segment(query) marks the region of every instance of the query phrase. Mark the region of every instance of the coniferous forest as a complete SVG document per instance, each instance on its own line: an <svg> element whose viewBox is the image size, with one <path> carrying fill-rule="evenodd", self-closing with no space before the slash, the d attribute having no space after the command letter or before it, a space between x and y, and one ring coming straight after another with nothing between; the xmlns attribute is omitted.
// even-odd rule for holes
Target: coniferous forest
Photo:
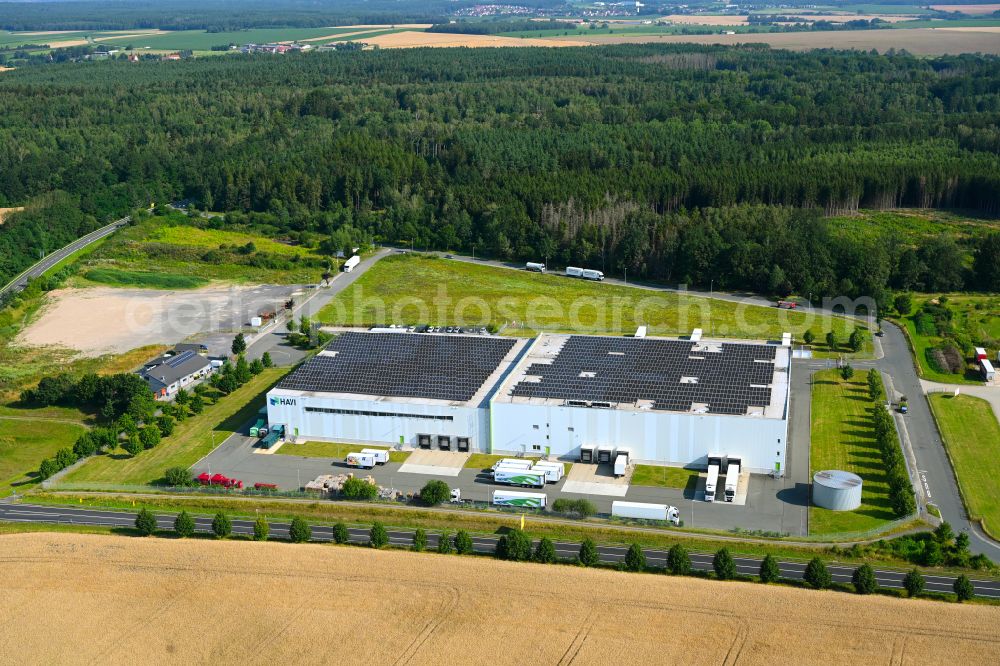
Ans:
<svg viewBox="0 0 1000 666"><path fill-rule="evenodd" d="M504 258L591 266L636 277L771 292L884 296L891 289L999 289L1000 242L968 243L940 235L908 242L890 236L833 234L824 217L874 207L952 208L987 217L1000 214L1000 59L987 56L925 57L825 51L794 53L757 48L627 45L576 49L435 49L309 54L279 57L228 56L167 63L106 62L29 67L0 74L0 206L30 205L0 228L0 281L16 273L39 255L135 208L181 199L227 214L227 223L248 223L281 235L308 234L469 251Z"/></svg>

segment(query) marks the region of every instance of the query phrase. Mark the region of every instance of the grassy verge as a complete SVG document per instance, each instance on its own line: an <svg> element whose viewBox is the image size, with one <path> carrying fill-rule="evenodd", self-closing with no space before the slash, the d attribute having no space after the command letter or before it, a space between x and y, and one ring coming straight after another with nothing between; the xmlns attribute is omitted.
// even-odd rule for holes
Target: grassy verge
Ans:
<svg viewBox="0 0 1000 666"><path fill-rule="evenodd" d="M861 507L854 511L833 511L813 506L809 510L810 535L858 532L874 529L895 519L889 500L888 486L869 411L872 407L867 392L867 372L856 372L851 380L843 380L837 370L828 370L815 373L812 390L811 475L820 470L835 469L850 471L860 475L864 481Z"/></svg>
<svg viewBox="0 0 1000 666"><path fill-rule="evenodd" d="M636 465L631 481L631 485L650 486L679 489L694 488L697 484L699 473L695 470L673 467L646 465Z"/></svg>
<svg viewBox="0 0 1000 666"><path fill-rule="evenodd" d="M208 284L209 280L195 276L157 272L129 271L107 268L96 268L86 271L83 276L86 280L103 284L122 287L161 289L194 289Z"/></svg>
<svg viewBox="0 0 1000 666"><path fill-rule="evenodd" d="M209 497L173 496L136 498L43 492L32 495L32 503L98 507L134 511L138 505L157 511L181 511L209 515L221 511L233 517L252 518L262 514L272 521L289 521L297 515L316 525L343 522L350 526L369 526L376 519L389 528L455 531L462 528L474 535L494 535L520 525L520 514L501 515L462 511L448 511L342 502L316 501L246 500ZM680 542L693 551L710 552L726 547L735 555L761 556L769 553L789 560L806 560L818 554L827 553L831 561L849 563L878 562L886 566L910 569L911 564L883 552L867 552L854 556L851 551L787 545L780 542L762 543L678 534L668 529L634 529L584 522L559 522L537 519L528 514L525 529L534 537L547 536L553 540L580 541L589 537L602 544L625 545L638 542L643 547L665 549ZM976 577L986 577L984 572L977 572Z"/></svg>
<svg viewBox="0 0 1000 666"><path fill-rule="evenodd" d="M917 365L920 376L928 380L944 383L973 385L982 383L977 377L941 372L932 367L927 359L928 350L934 348L942 342L942 338L924 336L917 333L912 317L903 318L904 329Z"/></svg>
<svg viewBox="0 0 1000 666"><path fill-rule="evenodd" d="M174 433L152 449L144 451L133 457L115 454L94 456L63 479L68 483L139 484L151 484L161 479L166 469L174 466L189 467L207 454L254 417L264 402L266 392L287 372L289 368L271 368L265 370L241 388L206 408L201 414L189 418L177 425Z"/></svg>
<svg viewBox="0 0 1000 666"><path fill-rule="evenodd" d="M305 457L342 459L348 454L366 448L386 450L391 447L385 446L308 441L300 444L285 443L274 454ZM405 462L411 452L395 451L390 451L389 457L391 462Z"/></svg>
<svg viewBox="0 0 1000 666"><path fill-rule="evenodd" d="M810 327L821 341L831 326L840 340L847 340L854 322L800 312L673 293L572 279L556 274L540 274L410 254L388 256L378 262L320 312L316 319L331 324L366 325L382 323L449 325L507 325L507 333L530 334L538 330L621 334L634 332L638 325L647 325L651 334L686 334L696 327L703 328L707 337L778 338L783 331L790 331L798 338Z"/></svg>
<svg viewBox="0 0 1000 666"><path fill-rule="evenodd" d="M971 519L981 521L984 529L995 539L1000 534L1000 495L997 491L997 479L1000 474L1000 427L989 403L979 398L964 395L934 394L929 397L930 404L956 473L962 496Z"/></svg>
<svg viewBox="0 0 1000 666"><path fill-rule="evenodd" d="M53 456L62 448L72 447L78 437L87 430L83 425L42 419L24 420L20 417L0 416L0 497L8 495L12 491L23 492L29 489L37 482L34 474L43 460Z"/></svg>

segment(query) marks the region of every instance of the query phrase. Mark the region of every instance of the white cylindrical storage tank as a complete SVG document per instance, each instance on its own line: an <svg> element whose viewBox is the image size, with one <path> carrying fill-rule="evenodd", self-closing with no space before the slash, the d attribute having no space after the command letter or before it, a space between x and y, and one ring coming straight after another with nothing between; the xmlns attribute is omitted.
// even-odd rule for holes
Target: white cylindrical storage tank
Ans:
<svg viewBox="0 0 1000 666"><path fill-rule="evenodd" d="M850 511L858 508L861 503L863 482L860 476L847 471L837 470L818 471L814 476L813 491L812 495L814 503L820 507L838 511Z"/></svg>

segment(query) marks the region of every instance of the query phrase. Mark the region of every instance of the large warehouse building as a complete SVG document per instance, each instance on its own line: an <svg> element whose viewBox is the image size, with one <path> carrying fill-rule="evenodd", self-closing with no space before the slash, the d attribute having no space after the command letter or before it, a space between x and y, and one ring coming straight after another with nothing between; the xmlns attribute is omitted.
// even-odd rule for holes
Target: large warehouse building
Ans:
<svg viewBox="0 0 1000 666"><path fill-rule="evenodd" d="M782 472L785 467L789 389L790 347L770 344L668 339L543 334L529 341L476 335L350 332L339 335L319 354L290 375L268 394L269 422L284 425L290 438L384 444L474 452L544 454L572 461L598 450L605 458L627 451L631 460L668 465L705 466L710 456L739 458L745 470L760 473Z"/></svg>

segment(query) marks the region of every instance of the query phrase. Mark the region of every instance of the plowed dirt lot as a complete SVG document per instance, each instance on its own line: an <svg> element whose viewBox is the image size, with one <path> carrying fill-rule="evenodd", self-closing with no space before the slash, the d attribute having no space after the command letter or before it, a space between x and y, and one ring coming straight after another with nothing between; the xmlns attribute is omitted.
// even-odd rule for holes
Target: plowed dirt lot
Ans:
<svg viewBox="0 0 1000 666"><path fill-rule="evenodd" d="M331 546L62 534L17 534L0 537L0 577L4 582L4 602L0 606L0 654L35 663L352 663L473 664L720 664L943 663L983 664L1000 662L999 608L961 605L707 581L446 556Z"/></svg>

